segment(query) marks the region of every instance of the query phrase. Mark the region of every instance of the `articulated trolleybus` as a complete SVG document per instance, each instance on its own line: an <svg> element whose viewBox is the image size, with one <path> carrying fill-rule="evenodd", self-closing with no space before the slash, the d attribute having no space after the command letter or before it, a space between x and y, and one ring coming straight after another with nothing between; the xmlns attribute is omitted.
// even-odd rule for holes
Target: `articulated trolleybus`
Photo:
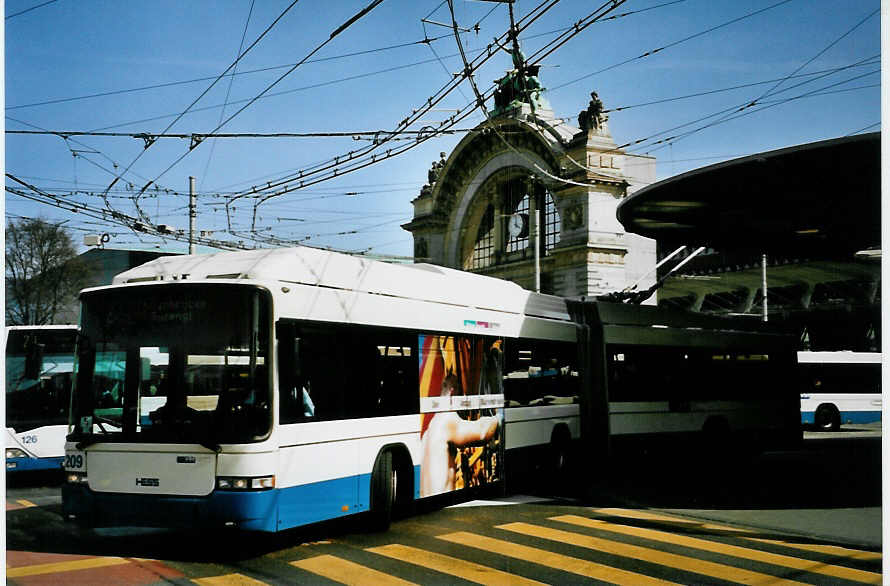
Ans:
<svg viewBox="0 0 890 586"><path fill-rule="evenodd" d="M799 400L793 380L794 354L790 337L773 334L761 326L614 303L580 302L529 292L510 282L429 265L392 265L309 248L297 248L161 258L116 276L112 286L84 290L63 491L65 519L95 526L235 527L260 531L276 531L351 514L366 513L377 527L386 527L394 512L406 511L416 499L503 484L506 467L520 461L532 472L558 481L572 446L584 441L584 466L590 468L596 455L611 452L612 440L710 434L709 443L732 436L761 444L800 436Z"/></svg>
<svg viewBox="0 0 890 586"><path fill-rule="evenodd" d="M6 472L40 470L61 470L67 432L68 412L77 327L73 325L48 325L44 326L10 326L6 328L5 352L6 358L5 383L6 391Z"/></svg>
<svg viewBox="0 0 890 586"><path fill-rule="evenodd" d="M248 530L275 531L351 514L366 512L376 526L385 528L394 512L407 510L416 499L503 482L505 452L578 438L577 325L569 318L564 299L532 293L506 281L428 265L394 265L308 248L295 248L161 258L116 276L112 285L82 291L81 329L65 463L63 508L66 519L94 526L236 527Z"/></svg>

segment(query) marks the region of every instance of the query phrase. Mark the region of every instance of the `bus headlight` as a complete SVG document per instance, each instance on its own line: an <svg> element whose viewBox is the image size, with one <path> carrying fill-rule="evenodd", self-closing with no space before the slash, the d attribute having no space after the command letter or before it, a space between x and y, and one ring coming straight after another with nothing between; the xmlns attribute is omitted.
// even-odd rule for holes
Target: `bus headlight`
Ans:
<svg viewBox="0 0 890 586"><path fill-rule="evenodd" d="M66 481L70 484L84 484L88 483L88 478L86 474L81 472L69 472L66 476Z"/></svg>
<svg viewBox="0 0 890 586"><path fill-rule="evenodd" d="M275 488L275 475L270 476L256 477L217 477L217 489L222 490L240 491L257 490L266 490Z"/></svg>
<svg viewBox="0 0 890 586"><path fill-rule="evenodd" d="M28 457L26 453L22 450L17 448L6 448L6 459L17 458L24 458Z"/></svg>

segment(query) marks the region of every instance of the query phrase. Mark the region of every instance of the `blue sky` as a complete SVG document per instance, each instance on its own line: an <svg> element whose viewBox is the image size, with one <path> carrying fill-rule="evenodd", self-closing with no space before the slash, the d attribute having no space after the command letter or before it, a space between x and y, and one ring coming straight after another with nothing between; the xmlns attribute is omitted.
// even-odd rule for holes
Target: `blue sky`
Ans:
<svg viewBox="0 0 890 586"><path fill-rule="evenodd" d="M254 206L255 198L230 199L233 195L369 145L349 137L209 138L189 152L189 139L161 138L145 150L143 140L128 137L9 134L13 130L137 133L210 133L314 50L372 0L299 0L263 0L119 2L94 0L7 0L5 28L5 171L62 201L144 217L152 223L187 228L188 176L197 177L198 229L210 231L213 239L269 246L269 238L383 255L411 256L411 235L399 227L412 217L412 204L440 151L450 152L463 135L458 133L426 141L401 155ZM636 143L629 151L657 156L658 179L731 158L806 142L880 130L880 4L878 0L627 0L610 14L622 17L594 23L544 60L540 77L556 115L574 119L596 90L610 113L610 128L617 144ZM446 85L463 67L450 29L430 22L451 23L447 4L439 1L386 0L346 29L218 130L224 133L347 133L392 129ZM187 249L185 244L138 234L112 222L6 193L6 219L40 216L65 222L79 242L85 233L110 233L109 247ZM508 28L507 6L476 0L454 0L459 25L480 30L462 34L462 41L471 59ZM529 26L519 39L529 56L601 3L563 0ZM473 91L465 81L410 129L437 124L472 102ZM475 73L482 91L511 67L508 55L500 52ZM759 98L773 91L736 119L698 130L725 112ZM281 15L280 19L234 67L235 75L212 82ZM539 1L521 0L514 5L519 19L534 11ZM484 119L478 111L455 127L469 129ZM133 198L148 181L155 182L139 199L138 211ZM116 173L123 176L102 198ZM168 128L206 90L192 109ZM386 148L411 145L404 139ZM22 188L7 178L6 187Z"/></svg>

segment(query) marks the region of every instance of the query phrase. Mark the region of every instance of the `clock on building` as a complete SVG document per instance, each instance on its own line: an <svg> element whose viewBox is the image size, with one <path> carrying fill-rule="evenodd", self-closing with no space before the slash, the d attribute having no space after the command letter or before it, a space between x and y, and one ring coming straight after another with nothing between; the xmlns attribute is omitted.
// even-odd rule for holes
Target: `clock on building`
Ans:
<svg viewBox="0 0 890 586"><path fill-rule="evenodd" d="M528 215L521 213L515 213L508 217L508 232L511 239L514 239L527 236L528 234Z"/></svg>

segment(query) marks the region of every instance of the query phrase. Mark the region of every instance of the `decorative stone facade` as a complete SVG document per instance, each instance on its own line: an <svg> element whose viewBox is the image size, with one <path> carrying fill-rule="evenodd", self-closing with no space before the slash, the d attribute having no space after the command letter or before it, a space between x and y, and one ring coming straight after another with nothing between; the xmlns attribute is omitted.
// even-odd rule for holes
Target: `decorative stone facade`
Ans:
<svg viewBox="0 0 890 586"><path fill-rule="evenodd" d="M582 117L583 130L556 118L546 105L515 101L469 133L443 161L434 163L422 192L414 201L414 219L402 227L413 233L415 262L426 262L507 279L534 290L540 282L540 291L565 296L593 296L623 289L655 266L655 241L625 233L615 214L618 202L634 190L655 181L655 158L624 153L613 140L596 94ZM654 282L654 272L637 288L645 288Z"/></svg>

